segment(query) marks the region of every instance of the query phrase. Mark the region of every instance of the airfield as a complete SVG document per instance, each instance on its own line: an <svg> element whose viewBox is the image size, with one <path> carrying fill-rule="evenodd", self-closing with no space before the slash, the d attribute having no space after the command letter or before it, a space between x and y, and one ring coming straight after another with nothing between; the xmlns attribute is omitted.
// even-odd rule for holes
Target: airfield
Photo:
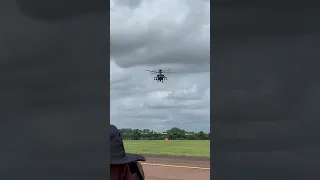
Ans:
<svg viewBox="0 0 320 180"><path fill-rule="evenodd" d="M144 155L146 158L146 162L142 163L145 172L146 180L196 180L194 179L209 180L210 178L210 141L206 140L185 140L177 141L173 140L169 141L158 140L150 140L142 141L139 140L135 141L124 141L125 148L128 153L135 153Z"/></svg>

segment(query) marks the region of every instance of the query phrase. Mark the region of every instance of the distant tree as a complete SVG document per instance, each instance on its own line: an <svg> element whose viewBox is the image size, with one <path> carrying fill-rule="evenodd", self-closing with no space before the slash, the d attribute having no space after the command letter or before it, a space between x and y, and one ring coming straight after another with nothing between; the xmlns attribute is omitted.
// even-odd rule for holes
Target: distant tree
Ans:
<svg viewBox="0 0 320 180"><path fill-rule="evenodd" d="M151 132L150 131L149 129L143 129L142 132L143 134L147 134Z"/></svg>
<svg viewBox="0 0 320 180"><path fill-rule="evenodd" d="M186 132L185 130L175 127L172 128L166 131L168 133L166 134L161 133L148 129L142 129L144 130L137 129L125 128L119 129L121 135L124 140L163 140L166 138L168 138L172 140L209 140L210 138L210 133L206 134L205 132L201 131L197 133L195 132Z"/></svg>
<svg viewBox="0 0 320 180"><path fill-rule="evenodd" d="M119 129L120 133L122 137L122 138L126 140L126 139L130 139L128 140L132 139L133 131L131 128L121 128L123 129Z"/></svg>
<svg viewBox="0 0 320 180"><path fill-rule="evenodd" d="M185 130L177 128L178 127L174 127L170 129L167 131L168 138L171 139L185 139L186 137L186 133L185 135L186 131Z"/></svg>
<svg viewBox="0 0 320 180"><path fill-rule="evenodd" d="M165 135L161 133L157 133L155 131L153 135L152 133L152 139L157 140L161 140L166 138L166 135Z"/></svg>
<svg viewBox="0 0 320 180"><path fill-rule="evenodd" d="M189 140L199 140L198 136L196 135L198 134L192 133L194 134L190 134L186 135L186 138L184 139Z"/></svg>
<svg viewBox="0 0 320 180"><path fill-rule="evenodd" d="M133 136L133 140L140 140L141 136L141 130L137 129L134 129L133 131L132 138Z"/></svg>
<svg viewBox="0 0 320 180"><path fill-rule="evenodd" d="M198 134L197 132L197 135L200 140L207 140L208 139L208 135L202 131L201 130Z"/></svg>

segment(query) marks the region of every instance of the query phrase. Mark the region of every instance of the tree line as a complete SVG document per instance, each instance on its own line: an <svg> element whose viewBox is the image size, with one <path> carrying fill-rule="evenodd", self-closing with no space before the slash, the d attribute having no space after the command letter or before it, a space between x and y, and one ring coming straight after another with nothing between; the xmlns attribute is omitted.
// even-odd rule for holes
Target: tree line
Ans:
<svg viewBox="0 0 320 180"><path fill-rule="evenodd" d="M198 132L188 132L182 129L175 127L172 128L164 132L156 132L152 130L148 129L142 129L144 130L137 129L125 128L119 129L122 137L125 140L163 140L167 138L170 140L209 140L210 138L210 133L206 133L202 131Z"/></svg>

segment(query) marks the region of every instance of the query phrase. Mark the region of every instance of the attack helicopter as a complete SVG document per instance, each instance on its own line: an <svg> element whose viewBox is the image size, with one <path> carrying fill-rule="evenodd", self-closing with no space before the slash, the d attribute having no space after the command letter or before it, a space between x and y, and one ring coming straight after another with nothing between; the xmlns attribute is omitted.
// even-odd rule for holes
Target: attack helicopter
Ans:
<svg viewBox="0 0 320 180"><path fill-rule="evenodd" d="M158 71L146 70L144 71L147 71L151 73L152 74L157 74L155 78L154 76L154 80L158 82L163 82L168 79L167 78L165 75L167 73L173 73L175 72L171 72L170 69L165 70L159 69Z"/></svg>

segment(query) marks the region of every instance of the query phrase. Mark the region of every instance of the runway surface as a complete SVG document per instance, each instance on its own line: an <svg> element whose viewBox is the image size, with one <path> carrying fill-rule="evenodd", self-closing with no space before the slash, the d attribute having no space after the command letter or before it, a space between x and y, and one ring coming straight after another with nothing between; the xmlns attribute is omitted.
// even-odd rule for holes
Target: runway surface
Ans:
<svg viewBox="0 0 320 180"><path fill-rule="evenodd" d="M181 157L160 156L145 156L147 160L143 165L143 167L145 172L146 180L210 180L210 159L208 158Z"/></svg>

